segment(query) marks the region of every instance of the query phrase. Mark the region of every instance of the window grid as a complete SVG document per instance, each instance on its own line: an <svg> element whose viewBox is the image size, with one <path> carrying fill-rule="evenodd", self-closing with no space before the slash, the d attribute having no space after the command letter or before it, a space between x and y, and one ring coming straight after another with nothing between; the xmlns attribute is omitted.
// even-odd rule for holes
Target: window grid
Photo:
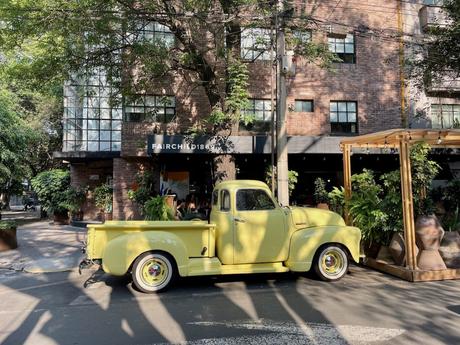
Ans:
<svg viewBox="0 0 460 345"><path fill-rule="evenodd" d="M271 32L269 29L259 28L244 28L241 33L241 58L245 60L255 61L256 60L270 60L270 52Z"/></svg>
<svg viewBox="0 0 460 345"><path fill-rule="evenodd" d="M249 105L246 109L242 110L242 115L254 118L253 119L253 122L249 124L240 123L240 128L253 131L265 131L269 130L270 125L272 116L271 107L271 100L261 99L249 99L248 101Z"/></svg>
<svg viewBox="0 0 460 345"><path fill-rule="evenodd" d="M430 115L431 120L432 128L458 128L460 125L460 104L432 104L431 107L431 117Z"/></svg>
<svg viewBox="0 0 460 345"><path fill-rule="evenodd" d="M153 21L141 21L136 23L136 36L138 41L153 42L157 40L163 41L168 47L172 47L174 44L175 37L174 35L167 26L158 23Z"/></svg>
<svg viewBox="0 0 460 345"><path fill-rule="evenodd" d="M353 101L330 101L330 113L331 133L343 134L347 133L352 134L358 133L357 108L357 103Z"/></svg>
<svg viewBox="0 0 460 345"><path fill-rule="evenodd" d="M347 34L345 38L340 38L332 36L328 37L329 51L336 53L338 57L342 60L342 63L355 63L356 61L355 47L354 36L351 34Z"/></svg>
<svg viewBox="0 0 460 345"><path fill-rule="evenodd" d="M132 122L139 122L148 121L164 123L168 123L172 121L176 114L175 96L153 95L136 95L127 100L125 107L125 121Z"/></svg>
<svg viewBox="0 0 460 345"><path fill-rule="evenodd" d="M64 130L63 147L63 151L121 151L121 133L122 119L121 100L116 90L108 84L106 72L101 68L98 68L88 73L82 78L75 78L67 83L64 88L64 107L63 126Z"/></svg>
<svg viewBox="0 0 460 345"><path fill-rule="evenodd" d="M314 110L313 100L295 100L295 112L313 112Z"/></svg>

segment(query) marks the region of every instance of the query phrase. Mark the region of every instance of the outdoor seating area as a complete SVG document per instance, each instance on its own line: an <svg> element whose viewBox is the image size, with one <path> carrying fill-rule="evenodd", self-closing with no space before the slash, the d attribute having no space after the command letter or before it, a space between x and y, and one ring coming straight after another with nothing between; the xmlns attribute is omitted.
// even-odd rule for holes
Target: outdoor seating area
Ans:
<svg viewBox="0 0 460 345"><path fill-rule="evenodd" d="M394 231L388 251L394 260L385 260L381 258L367 255L364 262L368 266L412 282L454 279L460 279L460 237L458 231L458 206L452 214L446 214L445 219L455 219L448 232L443 229L443 225L434 214L439 212L443 206L439 204L433 207L434 213L428 211L422 212L422 205L426 206L431 182L435 174L425 180L425 185L418 180L421 174L418 170L415 175L411 163L411 149L418 145L423 145L428 148L427 152L434 148L439 149L455 149L460 148L460 129L440 130L412 129L394 129L342 140L341 145L343 156L345 203L345 217L348 224L352 224L357 218L352 215L354 209L346 202L351 200L353 192L351 166L352 149L380 150L384 153L398 152L400 164L400 188L402 212L402 228L400 232ZM458 249L458 253L444 253L439 250L443 237L449 247ZM429 161L423 162L422 169L436 168L436 163ZM390 217L398 217L398 213L394 212ZM451 193L450 197L458 197ZM419 161L412 164L421 164Z"/></svg>

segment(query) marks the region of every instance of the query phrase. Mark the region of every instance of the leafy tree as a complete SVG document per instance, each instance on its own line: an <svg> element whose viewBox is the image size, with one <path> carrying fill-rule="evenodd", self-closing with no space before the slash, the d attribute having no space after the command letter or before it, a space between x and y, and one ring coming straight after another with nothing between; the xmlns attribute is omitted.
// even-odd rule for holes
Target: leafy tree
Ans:
<svg viewBox="0 0 460 345"><path fill-rule="evenodd" d="M430 83L446 76L452 79L456 79L460 78L460 46L459 42L460 32L460 2L457 0L444 0L442 8L446 16L446 25L436 25L429 28L428 33L429 37L423 45L424 51L423 58L414 62L414 66L413 73L415 77L419 76L424 78L426 82Z"/></svg>
<svg viewBox="0 0 460 345"><path fill-rule="evenodd" d="M27 162L24 158L26 155L30 143L35 137L31 129L18 114L17 101L14 94L0 87L0 187L1 203L7 203L11 194L18 193L22 190L22 181L29 176L30 172Z"/></svg>
<svg viewBox="0 0 460 345"><path fill-rule="evenodd" d="M0 11L0 17L4 25L0 32L0 42L6 51L20 56L21 66L16 69L28 72L36 84L51 83L68 79L77 72L86 73L96 66L103 66L108 73L109 81L126 94L135 94L147 89L159 78L179 76L204 88L212 114L205 120L204 127L215 132L223 131L229 132L242 118L240 111L248 98L247 85L248 76L247 65L241 61L240 50L241 31L245 26L262 27L272 27L276 8L273 1L237 0L184 0L162 1L154 0L140 1L98 0L76 1L52 0L5 0ZM318 62L325 67L336 60L336 56L328 51L326 44L293 39L297 54L307 57L308 61ZM156 22L169 28L174 35L175 45L164 39L147 40L141 35L146 22ZM306 27L309 22L308 12L298 18L292 18L292 8L278 14L289 27L287 34ZM16 53L25 46L30 47L26 55Z"/></svg>
<svg viewBox="0 0 460 345"><path fill-rule="evenodd" d="M42 172L32 179L32 186L38 197L44 210L49 213L52 214L66 213L68 209L67 206L69 193L67 192L70 187L70 174L68 171L57 169Z"/></svg>

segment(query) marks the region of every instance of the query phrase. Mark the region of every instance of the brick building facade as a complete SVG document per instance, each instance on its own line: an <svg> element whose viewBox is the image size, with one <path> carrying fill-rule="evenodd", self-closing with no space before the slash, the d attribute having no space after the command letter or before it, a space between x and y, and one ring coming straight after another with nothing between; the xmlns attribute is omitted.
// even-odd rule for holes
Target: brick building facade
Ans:
<svg viewBox="0 0 460 345"><path fill-rule="evenodd" d="M295 63L295 75L287 79L287 130L289 138L289 168L299 172L299 182L292 199L303 204L311 202L312 184L315 177L322 176L331 184L340 184L342 164L339 146L340 136L361 134L401 127L404 114L401 108L401 74L397 0L384 3L378 0L365 1L349 0L313 2L298 0L293 16L299 16L305 11L311 14L311 39L328 43L344 62L334 63L332 69L328 70L297 57ZM128 191L136 184L136 175L141 171L152 171L157 177L156 189L160 192L164 178L169 173L186 172L188 177L188 191L209 195L213 181L219 169L229 177L264 179L266 168L270 165L269 134L266 130L259 131L241 126L233 136L246 137L236 143L230 153L235 168L233 172L216 164L216 154L212 152L166 151L155 152L148 148L148 141L163 143L165 138L183 140L181 136L192 126L211 113L210 105L202 88L197 88L187 83L191 76L176 76L170 80L157 81L147 94L174 97L174 108L165 106L164 113L166 119L168 110L175 113L165 123L149 121L130 121L126 114L132 110L128 104L122 104L123 121L112 111L112 122L111 149L107 150L89 149L89 143L84 149L66 146L57 156L70 162L73 184L77 186L95 185L106 182L113 184L113 219L135 219L140 217L138 207L128 198ZM264 119L269 112L266 108L270 97L270 63L260 59L249 63L249 97L254 100L254 113ZM385 161L397 165L393 157L364 155L360 159L374 164ZM89 197L85 210L85 218L92 219L97 217ZM99 140L102 136L102 121L99 125ZM152 98L148 101L157 102Z"/></svg>

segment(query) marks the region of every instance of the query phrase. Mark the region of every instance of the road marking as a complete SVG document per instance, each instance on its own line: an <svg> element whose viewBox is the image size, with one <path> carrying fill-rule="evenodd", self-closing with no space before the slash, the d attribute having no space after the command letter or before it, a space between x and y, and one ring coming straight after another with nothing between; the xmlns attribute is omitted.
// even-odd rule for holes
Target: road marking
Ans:
<svg viewBox="0 0 460 345"><path fill-rule="evenodd" d="M187 344L241 344L243 340L247 344L259 344L262 339L264 344L277 344L281 343L300 344L332 345L343 344L368 344L374 342L381 342L390 340L404 333L405 329L399 329L375 327L347 325L337 325L322 323L302 323L302 325L292 322L275 322L261 319L255 322L193 322L188 324L197 326L214 327L219 326L228 328L249 330L252 331L264 331L268 333L263 336L260 335L231 338L219 338L205 339L187 342Z"/></svg>

